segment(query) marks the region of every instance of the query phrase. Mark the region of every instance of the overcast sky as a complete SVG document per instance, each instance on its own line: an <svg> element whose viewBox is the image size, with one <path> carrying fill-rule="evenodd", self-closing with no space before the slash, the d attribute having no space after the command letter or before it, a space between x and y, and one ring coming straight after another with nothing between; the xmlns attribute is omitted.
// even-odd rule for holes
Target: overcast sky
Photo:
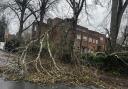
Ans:
<svg viewBox="0 0 128 89"><path fill-rule="evenodd" d="M89 7L88 11L91 15L90 20L89 18L89 22L88 24L87 16L85 14L84 9L80 15L78 23L79 25L89 28L91 30L99 31L97 28L97 25L98 27L100 23L101 24L104 18L107 14L107 11L105 6L103 7L102 7L98 5L92 6L93 2L92 4L91 0L88 0L88 9ZM58 17L64 19L64 18L68 18L72 16L72 12L70 7L69 9L69 6L66 2L66 0L61 0L59 4L57 5L57 9L55 9L51 10L48 14L50 18L53 18ZM9 23L10 23L8 28L9 28L11 34L15 34L18 30L18 25L19 27L18 23L19 24L16 15L14 18L14 13L12 13L12 12L8 10L5 12L5 13L9 21ZM104 32L104 30L99 30L101 31L99 32ZM11 12L9 13L7 12Z"/></svg>

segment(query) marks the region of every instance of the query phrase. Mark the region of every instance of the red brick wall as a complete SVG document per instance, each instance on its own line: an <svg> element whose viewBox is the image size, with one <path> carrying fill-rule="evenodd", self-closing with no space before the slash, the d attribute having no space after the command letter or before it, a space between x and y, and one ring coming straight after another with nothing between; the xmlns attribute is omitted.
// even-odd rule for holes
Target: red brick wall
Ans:
<svg viewBox="0 0 128 89"><path fill-rule="evenodd" d="M81 39L77 39L76 37L75 43L75 47L79 49L80 47L80 43L83 49L85 48L89 51L90 50L94 52L98 51L102 51L106 50L106 43L107 45L106 41L107 37L106 39L105 35L99 33L94 31L88 30L89 29L84 27L78 26L77 27L77 32L76 30L77 35L81 35L81 37L80 37ZM56 20L51 20L47 23L49 24L43 24L42 27L42 34L45 30L46 32L49 28L50 27L52 28L53 27L54 29L52 29L51 33L50 34L50 39L54 42L58 43L61 42L61 37L63 34L64 29L65 30L69 29L70 26L68 25L71 25L64 22L63 23L65 24L61 25L57 23L62 23L60 22L64 21L60 19L54 19ZM33 38L35 34L36 34L38 33L33 31ZM56 24L58 24L58 27L56 27L54 28L54 27ZM88 37L87 38L85 41L84 37ZM90 42L89 42L91 37L92 41ZM97 45L96 41L97 39L98 43ZM61 30L63 29L63 31ZM94 39L94 43L93 41Z"/></svg>

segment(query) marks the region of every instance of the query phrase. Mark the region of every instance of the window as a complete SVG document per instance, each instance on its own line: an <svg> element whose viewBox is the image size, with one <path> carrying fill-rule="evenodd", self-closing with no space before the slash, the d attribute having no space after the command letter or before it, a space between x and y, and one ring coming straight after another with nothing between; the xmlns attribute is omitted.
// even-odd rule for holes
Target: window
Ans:
<svg viewBox="0 0 128 89"><path fill-rule="evenodd" d="M89 42L92 42L92 38L89 38Z"/></svg>
<svg viewBox="0 0 128 89"><path fill-rule="evenodd" d="M83 38L84 41L87 41L87 37L85 35Z"/></svg>
<svg viewBox="0 0 128 89"><path fill-rule="evenodd" d="M77 39L81 39L81 35L77 35Z"/></svg>
<svg viewBox="0 0 128 89"><path fill-rule="evenodd" d="M95 39L93 39L93 43L95 43Z"/></svg>
<svg viewBox="0 0 128 89"><path fill-rule="evenodd" d="M103 37L100 37L100 40L103 41Z"/></svg>
<svg viewBox="0 0 128 89"><path fill-rule="evenodd" d="M34 31L37 31L37 26L34 26Z"/></svg>
<svg viewBox="0 0 128 89"><path fill-rule="evenodd" d="M96 40L96 44L98 44L98 40Z"/></svg>

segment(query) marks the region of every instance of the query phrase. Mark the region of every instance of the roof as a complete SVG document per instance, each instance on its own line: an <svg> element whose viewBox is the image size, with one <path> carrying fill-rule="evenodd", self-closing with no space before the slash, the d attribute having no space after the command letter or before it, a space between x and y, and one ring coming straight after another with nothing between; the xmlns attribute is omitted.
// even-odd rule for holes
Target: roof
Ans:
<svg viewBox="0 0 128 89"><path fill-rule="evenodd" d="M104 37L106 37L105 34L102 34L96 31L89 30L88 28L78 25L77 26L77 30L79 31L91 33L92 35L95 34L100 35ZM70 21L70 18L67 18L63 20L64 19L59 18L56 18L52 19L48 19L48 23L43 23L43 25L46 25L51 22L51 21L55 23L56 22L60 23L60 21ZM38 23L36 22L35 22L36 24ZM79 28L81 29L78 29Z"/></svg>
<svg viewBox="0 0 128 89"><path fill-rule="evenodd" d="M96 31L90 30L88 28L78 25L77 24L77 28L81 28L80 29L76 29L76 30L84 32L93 33L91 34L96 34L106 37L105 34L102 34Z"/></svg>

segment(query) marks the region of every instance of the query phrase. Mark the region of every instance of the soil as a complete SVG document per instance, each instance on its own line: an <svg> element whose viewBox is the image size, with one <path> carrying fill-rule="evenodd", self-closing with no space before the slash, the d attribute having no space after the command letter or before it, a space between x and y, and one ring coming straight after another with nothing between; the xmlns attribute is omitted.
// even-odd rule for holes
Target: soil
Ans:
<svg viewBox="0 0 128 89"><path fill-rule="evenodd" d="M103 84L106 88L107 89L128 89L128 76L115 76L111 74L107 73L103 72L105 73L102 72L102 73L98 71L94 68L92 69L93 68L88 69L90 68L86 69L85 68L85 72L87 70L88 73L85 73L84 75L88 74L86 77L85 80L88 79L89 76L89 79L88 81L92 81L99 80L103 82ZM0 51L0 68L3 68L4 64L8 64L9 63L5 60L7 59L9 54L4 52ZM72 68L71 70L71 68L69 69L68 70L65 66L67 66L68 67L68 65L65 64L61 65L63 64L59 64L59 66L62 65L63 67L64 68L65 67L65 70L71 71L71 72L69 72L69 74L67 75L69 75L70 74L70 76L69 76L65 75L63 76L65 77L71 77L71 78L71 82L73 79L70 73L72 73L74 73L76 72L72 72ZM81 76L80 77L78 81L84 81L82 80L83 78L79 73L78 75L76 74L76 78L77 76ZM92 74L93 78L90 78L90 77ZM63 77L62 78L60 74L60 78L64 79L63 78ZM88 72L89 73L91 74L89 75ZM39 76L38 73L37 76ZM69 66L70 67L71 67L73 66ZM64 80L67 81L69 80ZM43 63L45 63L44 61ZM31 80L33 80L32 78ZM46 64L47 66L47 63Z"/></svg>
<svg viewBox="0 0 128 89"><path fill-rule="evenodd" d="M99 79L103 81L111 87L113 86L117 89L128 89L128 76L122 77L124 76L115 76L107 73L105 74L101 74L99 77ZM110 89L111 89L111 88L110 87Z"/></svg>

